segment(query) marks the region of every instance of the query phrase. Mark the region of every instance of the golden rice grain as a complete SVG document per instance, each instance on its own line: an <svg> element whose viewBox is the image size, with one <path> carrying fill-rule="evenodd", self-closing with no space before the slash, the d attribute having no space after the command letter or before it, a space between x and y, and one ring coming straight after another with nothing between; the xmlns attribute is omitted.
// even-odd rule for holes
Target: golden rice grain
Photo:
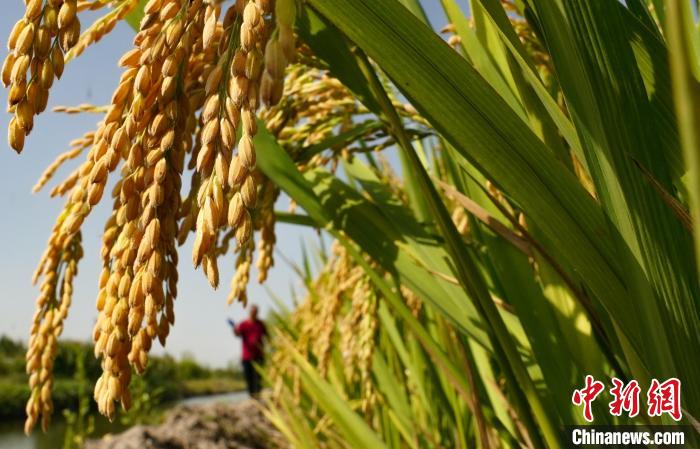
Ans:
<svg viewBox="0 0 700 449"><path fill-rule="evenodd" d="M60 78L64 66L63 52L69 50L77 41L80 31L80 25L77 15L77 0L66 0L60 4L59 11L54 1L45 4L43 0L31 0L26 3L25 16L17 22L10 33L7 46L10 51L3 64L2 75L3 85L9 86L8 109L15 114L15 119L10 122L8 133L8 144L19 153L23 150L25 138L33 129L33 116L44 111L48 100L48 90L52 84L54 76ZM32 78L27 83L27 71L31 69ZM37 81L32 80L38 72ZM50 53L53 39L53 49Z"/></svg>
<svg viewBox="0 0 700 449"><path fill-rule="evenodd" d="M236 268L235 273L231 281L231 287L227 302L231 304L235 301L242 303L245 307L247 303L247 289L252 261L252 253L253 249L252 245L248 244L241 248L236 263Z"/></svg>
<svg viewBox="0 0 700 449"><path fill-rule="evenodd" d="M52 369L57 347L57 339L63 331L63 322L67 316L71 301L73 289L73 280L77 272L78 261L83 257L80 233L64 242L62 252L52 251L46 253L42 269L45 276L41 288L41 293L37 300L37 308L31 329L26 358L31 394L26 406L27 416L25 423L25 433L29 434L36 423L40 421L43 431L47 430L53 408L51 393L53 382Z"/></svg>
<svg viewBox="0 0 700 449"><path fill-rule="evenodd" d="M44 298L63 288L61 308L49 313L44 299L37 307L40 324L32 327L34 353L28 359L33 393L28 405L27 429L50 415L51 349L70 301L70 281L78 256L63 260L80 238L80 229L95 205L103 199L110 175L120 166L114 188L108 192L113 210L103 230L101 254L102 267L96 304L98 316L93 332L95 354L100 360L102 371L93 393L100 412L112 419L119 407L130 407L129 384L132 370L140 373L147 368L149 352L155 339L164 345L174 321L174 301L177 295L178 247L192 231L195 235L192 259L215 288L221 282L217 259L231 248L238 256L229 299L244 302L259 231L256 263L261 283L274 263L275 227L274 203L280 191L256 169L256 138L260 119L295 159L300 148L328 137L342 116L361 110L337 84L315 69L290 69L289 97L283 98L284 80L295 46L292 28L296 7L280 1L273 15L273 2L266 0L236 0L219 21L221 3L198 0L149 0L132 49L118 61L124 71L107 107L83 106L57 108L64 113L92 112L105 114L94 133L77 140L46 169L35 189L41 189L63 163L86 153L85 160L52 190L51 195L64 195L67 202L56 223L35 274ZM65 62L108 33L137 3L133 0L112 1L113 8L79 35L78 12L102 8L105 2L68 0L29 0L25 15L12 30L8 43L11 50L2 67L2 79L8 86L12 114L7 139L20 152L36 114L45 109L53 79L62 76ZM194 172L190 189L181 200L181 179L186 166ZM259 102L284 104L258 114Z"/></svg>
<svg viewBox="0 0 700 449"><path fill-rule="evenodd" d="M274 205L280 192L269 179L262 187L263 192L261 204L258 211L258 227L260 231L260 239L258 243L258 258L256 262L256 266L258 270L258 282L262 284L267 278L269 271L274 264L274 250L276 241L275 230L275 218Z"/></svg>

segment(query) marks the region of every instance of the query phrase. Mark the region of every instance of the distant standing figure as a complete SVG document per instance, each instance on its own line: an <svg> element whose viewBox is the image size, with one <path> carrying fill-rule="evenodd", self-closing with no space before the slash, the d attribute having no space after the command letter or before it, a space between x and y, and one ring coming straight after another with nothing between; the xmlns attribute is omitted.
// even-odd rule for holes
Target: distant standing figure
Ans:
<svg viewBox="0 0 700 449"><path fill-rule="evenodd" d="M264 364L264 338L268 334L264 323L258 319L258 309L256 305L252 305L249 310L249 318L242 322L234 326L234 334L242 339L242 360L245 380L247 385L247 389L251 397L257 397L261 389L261 377L254 366Z"/></svg>

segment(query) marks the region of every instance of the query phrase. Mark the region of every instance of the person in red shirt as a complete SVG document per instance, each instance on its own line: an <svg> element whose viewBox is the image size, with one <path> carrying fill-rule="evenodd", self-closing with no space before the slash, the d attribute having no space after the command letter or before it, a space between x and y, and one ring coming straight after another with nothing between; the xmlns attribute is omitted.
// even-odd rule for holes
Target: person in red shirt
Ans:
<svg viewBox="0 0 700 449"><path fill-rule="evenodd" d="M252 305L249 310L249 318L234 326L234 334L242 339L242 359L245 381L246 379L247 389L251 397L257 397L261 389L261 376L257 371L255 365L262 365L264 361L264 339L267 335L267 331L264 323L258 319L258 309L256 305Z"/></svg>

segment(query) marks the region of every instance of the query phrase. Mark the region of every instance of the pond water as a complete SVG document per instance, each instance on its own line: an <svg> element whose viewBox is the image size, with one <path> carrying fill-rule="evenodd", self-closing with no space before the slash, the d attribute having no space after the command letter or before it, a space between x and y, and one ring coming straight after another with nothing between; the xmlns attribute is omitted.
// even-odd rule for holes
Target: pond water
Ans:
<svg viewBox="0 0 700 449"><path fill-rule="evenodd" d="M59 412L54 414L52 423L47 434L37 430L29 437L25 436L23 432L23 422L17 421L0 421L0 449L58 449L62 448L66 428L66 424ZM197 405L220 402L237 402L247 398L247 392L233 392L222 394L203 396L197 396L184 399L174 404ZM92 438L109 433L121 432L125 427L117 423L110 423L103 419L95 418L95 434Z"/></svg>

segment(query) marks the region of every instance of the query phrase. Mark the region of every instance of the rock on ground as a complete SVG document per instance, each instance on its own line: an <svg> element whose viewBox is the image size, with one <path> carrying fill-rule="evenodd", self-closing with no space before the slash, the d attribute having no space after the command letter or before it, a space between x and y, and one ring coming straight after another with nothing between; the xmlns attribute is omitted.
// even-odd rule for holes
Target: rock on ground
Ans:
<svg viewBox="0 0 700 449"><path fill-rule="evenodd" d="M253 400L247 400L243 402L210 404L198 406L179 406L170 411L162 424L153 426L136 426L120 434L106 436L99 440L91 440L86 444L85 449L280 449L287 448L282 437L262 414L261 404Z"/></svg>

